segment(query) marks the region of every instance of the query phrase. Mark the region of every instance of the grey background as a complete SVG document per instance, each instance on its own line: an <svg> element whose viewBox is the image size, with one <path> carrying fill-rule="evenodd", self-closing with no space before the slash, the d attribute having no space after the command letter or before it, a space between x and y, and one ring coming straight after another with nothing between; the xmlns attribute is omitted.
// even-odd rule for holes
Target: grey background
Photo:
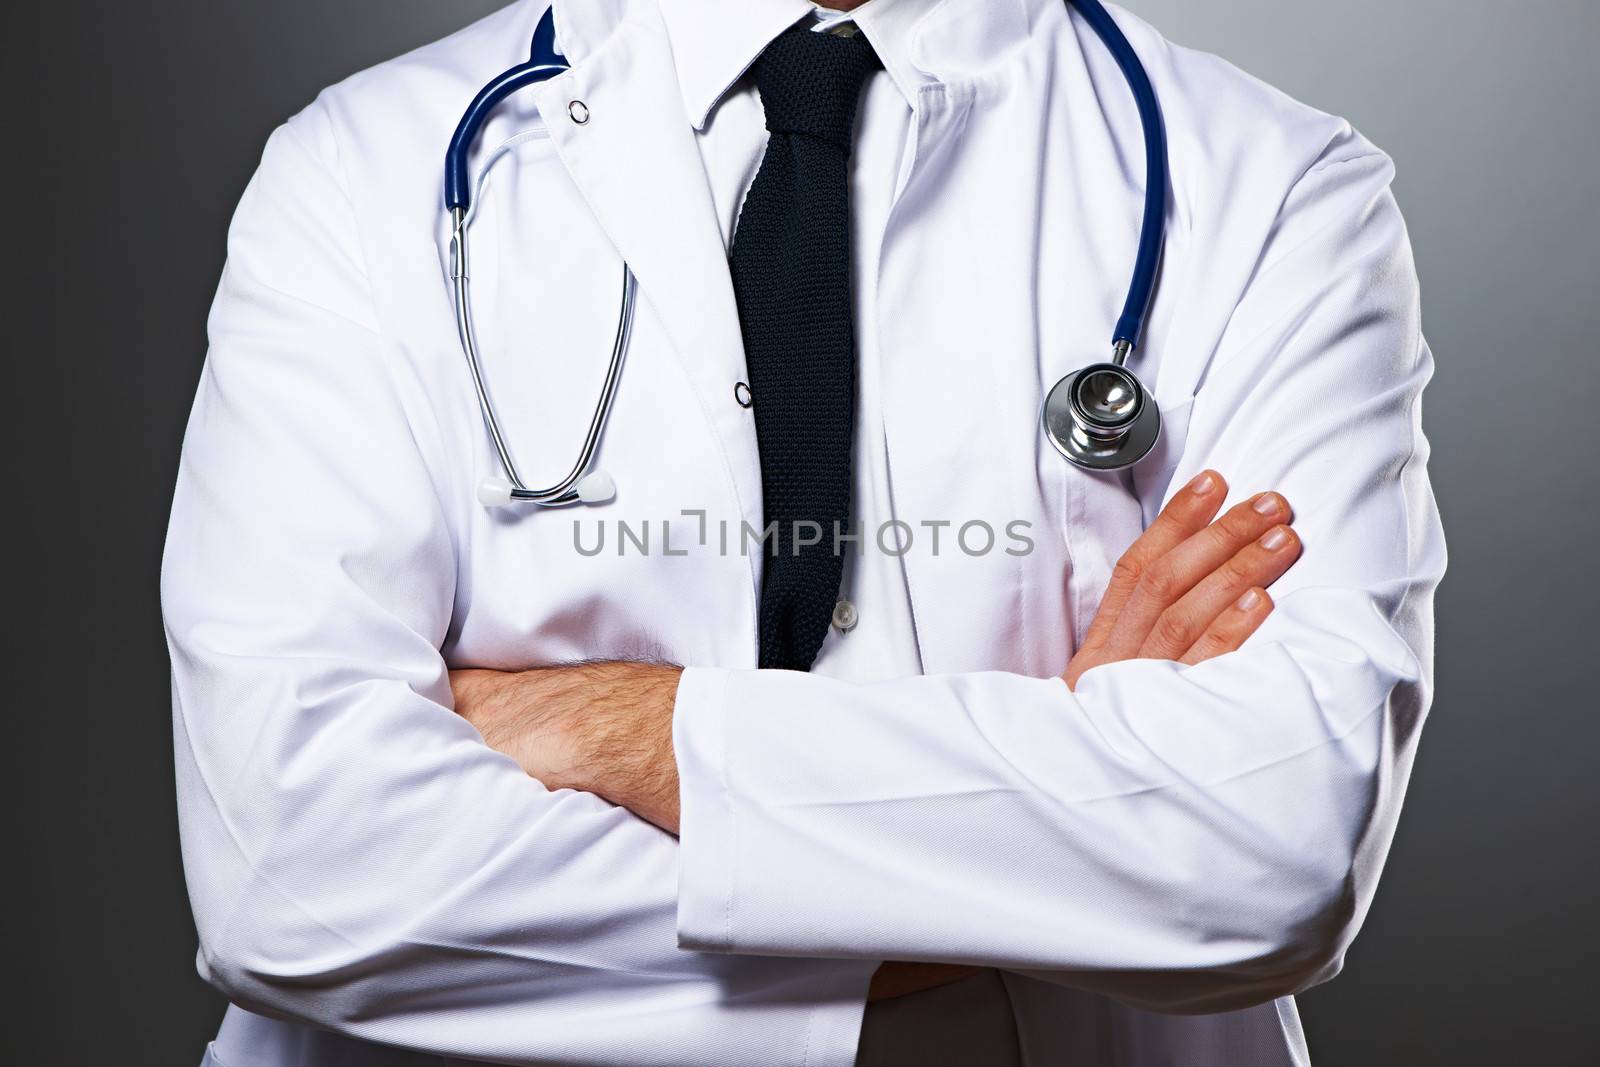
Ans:
<svg viewBox="0 0 1600 1067"><path fill-rule="evenodd" d="M1371 917L1342 977L1302 999L1318 1065L1590 1063L1600 1028L1588 972L1595 945L1594 757L1600 737L1588 675L1594 668L1596 430L1600 147L1592 126L1600 99L1600 5L1590 0L1129 0L1176 41L1218 52L1303 100L1345 115L1398 160L1398 193L1416 244L1438 374L1424 405L1453 563L1439 598L1438 691L1394 853ZM16 1064L194 1064L222 1006L198 980L176 841L165 658L156 605L156 568L180 434L204 348L204 317L221 263L225 224L270 128L334 79L452 30L496 5L462 0L302 0L96 4L53 0L8 16L7 170L15 181L7 281L8 371L22 380L5 392L10 481L12 676L5 937L9 994L0 1058Z"/></svg>

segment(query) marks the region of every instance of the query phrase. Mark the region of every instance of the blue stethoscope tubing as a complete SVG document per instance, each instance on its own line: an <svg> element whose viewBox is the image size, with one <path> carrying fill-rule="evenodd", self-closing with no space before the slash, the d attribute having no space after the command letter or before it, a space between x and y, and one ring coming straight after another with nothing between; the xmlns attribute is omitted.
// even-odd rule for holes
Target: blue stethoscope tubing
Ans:
<svg viewBox="0 0 1600 1067"><path fill-rule="evenodd" d="M1115 60L1134 97L1143 132L1146 176L1139 242L1127 295L1112 334L1112 360L1087 366L1062 378L1048 393L1040 417L1045 436L1068 461L1090 470L1117 470L1131 465L1149 453L1160 433L1160 412L1154 399L1125 364L1140 340L1155 288L1164 245L1169 157L1158 99L1145 68L1120 28L1099 0L1066 0L1093 30ZM626 263L616 332L607 373L578 459L565 479L546 489L530 489L523 482L496 415L474 336L470 306L467 232L473 202L468 157L491 113L510 95L570 69L557 47L552 9L547 9L535 28L528 61L503 72L478 92L459 121L446 151L444 197L451 224L451 269L460 341L470 369L484 422L505 475L486 478L478 486L478 498L489 507L516 501L553 506L609 500L615 488L603 472L590 469L613 404L632 324L636 282Z"/></svg>
<svg viewBox="0 0 1600 1067"><path fill-rule="evenodd" d="M1123 74L1134 97L1141 122L1146 158L1146 182L1139 244L1128 294L1113 334L1113 346L1126 343L1130 349L1138 346L1146 314L1153 296L1165 235L1166 204L1168 193L1168 158L1163 121L1157 97L1146 71L1130 43L1099 0L1068 0L1102 40Z"/></svg>
<svg viewBox="0 0 1600 1067"><path fill-rule="evenodd" d="M508 97L521 89L544 81L569 69L569 63L557 49L552 8L544 13L534 32L529 60L502 73L479 91L459 121L446 152L445 175L445 203L448 210L468 210L472 199L467 157L493 110Z"/></svg>

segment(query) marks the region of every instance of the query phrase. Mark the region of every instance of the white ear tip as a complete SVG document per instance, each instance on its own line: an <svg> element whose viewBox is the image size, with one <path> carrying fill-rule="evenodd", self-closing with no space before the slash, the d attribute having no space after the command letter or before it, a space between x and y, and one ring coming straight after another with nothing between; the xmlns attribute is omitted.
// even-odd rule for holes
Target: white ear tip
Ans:
<svg viewBox="0 0 1600 1067"><path fill-rule="evenodd" d="M512 485L506 478L497 476L484 477L478 484L476 493L478 501L485 507L496 507L508 505L512 498Z"/></svg>
<svg viewBox="0 0 1600 1067"><path fill-rule="evenodd" d="M580 501L586 504L597 504L607 502L614 498L616 491L615 483L609 474L602 470L593 470L579 480L575 487Z"/></svg>

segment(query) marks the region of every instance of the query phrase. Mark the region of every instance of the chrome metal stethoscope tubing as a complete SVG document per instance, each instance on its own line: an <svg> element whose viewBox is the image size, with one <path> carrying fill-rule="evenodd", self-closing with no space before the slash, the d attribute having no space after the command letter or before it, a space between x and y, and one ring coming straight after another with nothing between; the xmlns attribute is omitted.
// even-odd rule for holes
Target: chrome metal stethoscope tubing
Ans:
<svg viewBox="0 0 1600 1067"><path fill-rule="evenodd" d="M507 477L516 488L524 488L513 458L500 430L478 355L470 303L469 276L470 272L464 209L452 209L451 265L456 322L461 346L469 367L483 420Z"/></svg>
<svg viewBox="0 0 1600 1067"><path fill-rule="evenodd" d="M622 267L622 286L619 301L619 312L612 350L601 392L587 433L579 460L563 485L574 484L590 464L612 408L625 356L630 342L635 303L636 283L630 268L624 263Z"/></svg>
<svg viewBox="0 0 1600 1067"><path fill-rule="evenodd" d="M636 286L631 270L624 264L618 321L606 375L578 459L565 478L549 488L529 489L523 482L509 446L501 430L477 348L470 301L470 273L464 208L451 210L452 277L458 336L473 380L482 418L511 487L511 498L544 506L560 506L578 502L579 495L574 488L591 464L612 407L632 329Z"/></svg>

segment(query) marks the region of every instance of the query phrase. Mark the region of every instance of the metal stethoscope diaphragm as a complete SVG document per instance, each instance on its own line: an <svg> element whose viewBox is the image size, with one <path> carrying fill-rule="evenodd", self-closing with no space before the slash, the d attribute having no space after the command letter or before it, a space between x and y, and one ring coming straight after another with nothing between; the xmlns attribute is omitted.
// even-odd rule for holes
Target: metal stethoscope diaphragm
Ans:
<svg viewBox="0 0 1600 1067"><path fill-rule="evenodd" d="M1119 344L1112 362L1091 364L1064 377L1048 392L1043 405L1042 423L1045 436L1060 454L1075 465L1090 470L1116 470L1131 465L1149 453L1161 433L1161 419L1157 403L1134 374L1123 365L1129 349Z"/></svg>

